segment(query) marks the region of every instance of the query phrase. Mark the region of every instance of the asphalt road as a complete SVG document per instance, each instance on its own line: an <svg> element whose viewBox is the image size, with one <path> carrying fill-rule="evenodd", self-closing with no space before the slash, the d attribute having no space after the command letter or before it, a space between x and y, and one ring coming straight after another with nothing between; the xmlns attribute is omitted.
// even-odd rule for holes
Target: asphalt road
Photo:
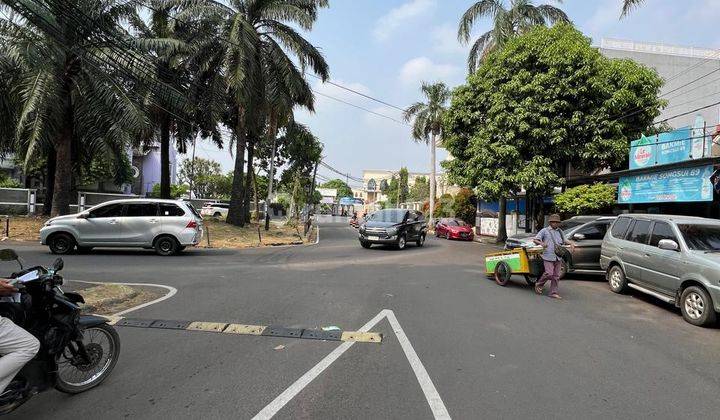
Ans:
<svg viewBox="0 0 720 420"><path fill-rule="evenodd" d="M443 406L453 418L718 418L720 330L696 328L684 322L676 309L639 294L624 296L611 293L602 279L589 277L561 282L562 302L535 295L520 277L505 289L484 278L481 256L492 249L485 245L430 239L423 248L363 250L358 244L355 231L343 223L321 225L319 245L238 251L189 250L181 256L162 258L145 251L97 251L90 255L71 255L64 259L66 279L165 284L179 289L174 297L131 314L135 317L311 327L334 325L346 330L358 329L386 309L392 310L399 324L392 328L386 318L370 329L385 334L383 344L356 343L329 364L284 405L276 405L278 418L431 418ZM54 391L40 394L8 417L13 419L226 418L252 418L344 343L165 330L118 328L122 341L121 359L111 376L100 387L73 397ZM17 249L28 262L48 264L54 259L43 247L27 246Z"/></svg>

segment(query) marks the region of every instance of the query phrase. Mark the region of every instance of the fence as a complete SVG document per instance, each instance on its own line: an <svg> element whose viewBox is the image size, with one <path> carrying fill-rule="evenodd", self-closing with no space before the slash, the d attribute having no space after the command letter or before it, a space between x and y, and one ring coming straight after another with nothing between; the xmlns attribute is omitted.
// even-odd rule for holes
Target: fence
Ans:
<svg viewBox="0 0 720 420"><path fill-rule="evenodd" d="M37 205L37 191L33 189L7 188L0 188L0 214L24 215L25 214L30 215L35 213L42 204Z"/></svg>

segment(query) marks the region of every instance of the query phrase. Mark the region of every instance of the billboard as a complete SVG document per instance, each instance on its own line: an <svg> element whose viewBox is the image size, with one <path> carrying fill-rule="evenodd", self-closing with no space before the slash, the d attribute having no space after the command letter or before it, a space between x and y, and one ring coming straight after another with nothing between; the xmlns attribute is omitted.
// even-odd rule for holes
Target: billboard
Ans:
<svg viewBox="0 0 720 420"><path fill-rule="evenodd" d="M700 202L713 201L713 185L711 178L714 171L712 164L696 167L676 169L629 176L620 178L618 189L618 202L622 204L645 203L681 202Z"/></svg>
<svg viewBox="0 0 720 420"><path fill-rule="evenodd" d="M631 145L629 161L630 161L629 169L639 169L697 159L710 156L712 142L703 117L697 115L694 127L686 127L649 137L644 136L640 139L633 141Z"/></svg>

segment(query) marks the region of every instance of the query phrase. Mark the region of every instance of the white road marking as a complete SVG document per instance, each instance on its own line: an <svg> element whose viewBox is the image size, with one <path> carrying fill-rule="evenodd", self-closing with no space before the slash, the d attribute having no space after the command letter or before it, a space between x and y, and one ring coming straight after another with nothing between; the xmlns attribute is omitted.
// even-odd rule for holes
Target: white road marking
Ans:
<svg viewBox="0 0 720 420"><path fill-rule="evenodd" d="M366 333L384 318L388 319L418 380L435 419L447 419L451 418L431 379L409 341L392 310L384 309L357 331ZM278 396L257 414L252 420L268 420L274 416L290 401L343 354L353 346L354 342L345 342L335 349Z"/></svg>
<svg viewBox="0 0 720 420"><path fill-rule="evenodd" d="M389 321L412 368L416 376L435 418L438 419L449 419L451 418L442 400L426 370L399 323L393 311L389 310L385 310Z"/></svg>
<svg viewBox="0 0 720 420"><path fill-rule="evenodd" d="M177 289L167 285L143 283L130 283L108 282L96 282L76 280L69 280L72 282L91 284L96 284L100 285L105 284L116 284L130 286L145 286L162 288L168 290L168 293L159 298L130 308L111 315L114 317L121 316L126 314L146 307L163 301L173 296L177 293Z"/></svg>

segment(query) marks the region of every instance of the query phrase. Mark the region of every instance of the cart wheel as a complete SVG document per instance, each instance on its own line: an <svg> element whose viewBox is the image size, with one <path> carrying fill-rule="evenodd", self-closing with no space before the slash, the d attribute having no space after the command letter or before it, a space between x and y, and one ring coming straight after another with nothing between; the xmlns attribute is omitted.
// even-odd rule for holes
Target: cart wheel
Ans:
<svg viewBox="0 0 720 420"><path fill-rule="evenodd" d="M534 287L538 279L537 278L527 274L525 275L524 276L526 281L529 286Z"/></svg>
<svg viewBox="0 0 720 420"><path fill-rule="evenodd" d="M509 265L503 261L497 262L494 272L494 278L496 283L501 286L506 286L510 279L511 275L511 269Z"/></svg>

